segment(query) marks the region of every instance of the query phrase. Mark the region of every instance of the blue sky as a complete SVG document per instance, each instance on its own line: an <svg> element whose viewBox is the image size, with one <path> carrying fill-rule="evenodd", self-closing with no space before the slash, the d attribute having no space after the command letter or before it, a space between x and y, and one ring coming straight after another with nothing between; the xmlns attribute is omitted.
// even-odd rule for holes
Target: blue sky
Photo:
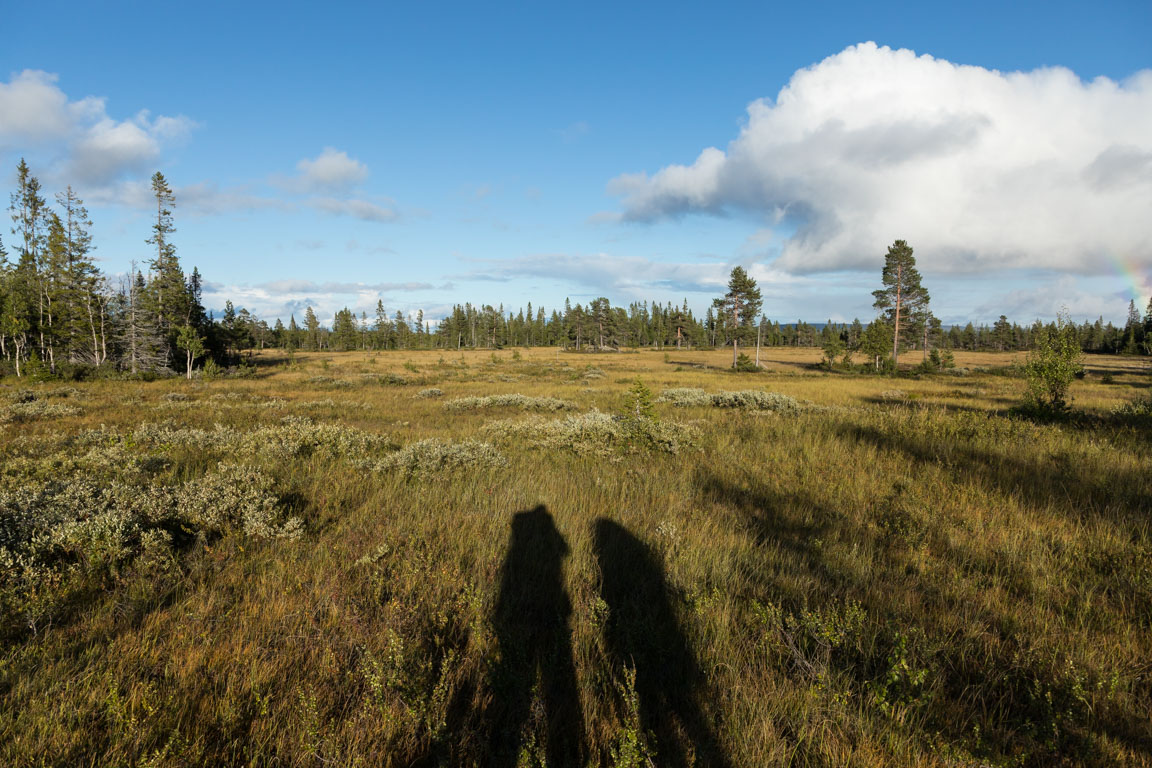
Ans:
<svg viewBox="0 0 1152 768"><path fill-rule="evenodd" d="M735 263L749 267L765 289L765 313L778 321L868 318L884 250L897 237L912 242L937 314L947 321L1048 318L1064 305L1075 315L1122 320L1130 297L1143 307L1152 291L1152 8L1147 2L916 5L806 4L518 4L266 4L7 4L0 62L0 176L11 189L14 164L24 155L51 192L70 182L88 202L104 271L114 274L147 257L147 177L160 168L177 189L177 245L185 267L198 266L210 285L205 304L218 309L227 297L271 320L312 304L325 316L343 306L438 313L455 302L553 305L605 295L617 302L685 299L701 312Z"/></svg>

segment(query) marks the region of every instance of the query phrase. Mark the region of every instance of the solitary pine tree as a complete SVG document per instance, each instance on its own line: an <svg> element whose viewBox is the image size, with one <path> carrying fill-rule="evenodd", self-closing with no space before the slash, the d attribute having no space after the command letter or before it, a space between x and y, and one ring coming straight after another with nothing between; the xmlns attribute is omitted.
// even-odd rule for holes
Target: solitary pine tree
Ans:
<svg viewBox="0 0 1152 768"><path fill-rule="evenodd" d="M733 369L737 366L739 338L748 332L753 326L762 306L761 294L754 279L750 277L742 267L737 266L731 271L727 294L713 302L721 316L728 320L731 326L733 347Z"/></svg>
<svg viewBox="0 0 1152 768"><path fill-rule="evenodd" d="M874 306L891 325L893 330L893 366L898 365L899 339L901 330L914 323L916 317L926 314L930 296L921 284L921 277L916 267L912 248L903 240L897 240L888 249L882 274L883 288L874 292Z"/></svg>

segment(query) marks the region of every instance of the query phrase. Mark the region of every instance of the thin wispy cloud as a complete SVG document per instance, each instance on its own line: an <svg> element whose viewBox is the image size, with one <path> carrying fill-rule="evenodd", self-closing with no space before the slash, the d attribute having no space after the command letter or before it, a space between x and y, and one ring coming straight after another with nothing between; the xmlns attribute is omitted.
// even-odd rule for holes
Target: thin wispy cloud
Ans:
<svg viewBox="0 0 1152 768"><path fill-rule="evenodd" d="M733 265L712 260L700 262L669 262L640 257L619 256L607 253L590 254L540 254L508 259L473 260L480 268L452 277L461 281L508 282L526 277L553 280L568 286L578 286L594 294L633 299L651 299L663 297L669 301L685 294L715 295L723 290ZM777 291L791 290L808 279L779 271L764 265L749 265L752 275L763 284L763 290L772 296Z"/></svg>

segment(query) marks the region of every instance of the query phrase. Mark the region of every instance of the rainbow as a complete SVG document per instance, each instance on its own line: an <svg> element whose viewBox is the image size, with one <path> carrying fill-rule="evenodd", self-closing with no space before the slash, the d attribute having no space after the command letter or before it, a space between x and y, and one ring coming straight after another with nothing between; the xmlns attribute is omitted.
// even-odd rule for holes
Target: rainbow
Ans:
<svg viewBox="0 0 1152 768"><path fill-rule="evenodd" d="M1132 260L1125 256L1117 254L1108 254L1108 259L1116 273L1125 282L1125 288L1129 291L1131 299L1136 301L1138 305L1142 303L1145 297L1152 293L1152 270L1143 269ZM1138 308L1143 310L1143 306Z"/></svg>

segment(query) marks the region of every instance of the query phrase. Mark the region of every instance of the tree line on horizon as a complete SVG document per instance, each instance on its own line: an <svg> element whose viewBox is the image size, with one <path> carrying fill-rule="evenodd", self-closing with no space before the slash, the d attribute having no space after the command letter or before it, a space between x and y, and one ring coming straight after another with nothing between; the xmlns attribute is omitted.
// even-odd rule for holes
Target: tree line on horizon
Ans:
<svg viewBox="0 0 1152 768"><path fill-rule="evenodd" d="M10 197L12 255L0 237L0 373L82 377L98 372L137 374L178 371L190 375L197 363L211 367L239 362L242 352L271 347L285 350L494 349L505 347L559 346L578 352L646 348L733 348L735 364L738 349L757 347L819 347L827 354L859 352L881 369L881 359L891 369L901 350L919 350L927 360L930 350L1031 350L1037 336L1055 325L1041 322L1021 326L1002 315L995 323L945 327L930 312L909 245L899 240L890 248L882 278L885 288L875 292L878 316L869 322L781 323L764 316L756 283L740 266L733 270L727 292L698 316L686 303L636 301L620 307L604 297L549 310L530 304L514 312L488 304L457 303L447 315L433 322L420 310L410 316L399 310L390 314L379 300L373 316L344 307L326 324L307 306L300 325L293 314L286 325L278 318L271 324L228 300L218 319L202 305L200 271L184 272L173 243L175 196L161 172L150 179L156 206L143 270L133 261L127 274L112 281L95 263L89 213L70 186L49 205L36 178L22 159L17 168L17 187ZM1100 320L1075 326L1082 350L1092 353L1152 354L1152 298L1143 317L1132 301L1123 328ZM911 274L915 284L899 284Z"/></svg>

